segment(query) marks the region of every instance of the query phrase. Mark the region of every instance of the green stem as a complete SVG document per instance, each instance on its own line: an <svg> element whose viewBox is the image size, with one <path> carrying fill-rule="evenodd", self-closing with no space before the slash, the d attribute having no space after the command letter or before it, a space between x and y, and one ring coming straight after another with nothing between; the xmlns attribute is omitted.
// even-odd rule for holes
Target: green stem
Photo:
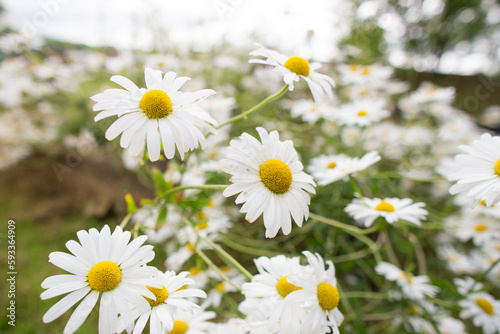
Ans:
<svg viewBox="0 0 500 334"><path fill-rule="evenodd" d="M218 268L202 250L195 246L195 250L198 255L206 262L208 266L218 274L221 278L222 279L236 288L241 292L242 288L232 281L223 271Z"/></svg>
<svg viewBox="0 0 500 334"><path fill-rule="evenodd" d="M388 257L392 264L393 264L399 268L401 268L401 266L398 259L391 242L390 237L390 236L387 229L384 230L380 232L383 234L384 240L385 249L386 249Z"/></svg>
<svg viewBox="0 0 500 334"><path fill-rule="evenodd" d="M120 226L120 228L124 229L126 225L127 225L130 220L132 216L133 215L129 213L129 214L126 215L122 221L119 226Z"/></svg>
<svg viewBox="0 0 500 334"><path fill-rule="evenodd" d="M378 263L382 261L382 258L379 252L379 247L369 238L364 235L366 232L363 230L356 227L339 222L335 220L329 219L319 215L313 213L309 213L309 217L313 219L326 224L332 226L343 229L346 232L350 234L359 240L364 243L370 248L374 255L377 262Z"/></svg>
<svg viewBox="0 0 500 334"><path fill-rule="evenodd" d="M474 290L474 288L477 283L482 281L494 268L494 267L500 263L500 258L493 262L492 264L489 268L478 276L477 275L476 281L471 287L469 290L469 292L475 291Z"/></svg>
<svg viewBox="0 0 500 334"><path fill-rule="evenodd" d="M202 236L193 228L196 232L199 239L202 240L212 247L227 264L235 268L241 273L249 280L253 279L253 275L249 272L235 259L231 255L225 251L218 245L212 241ZM181 215L183 222L189 226L193 227L193 225L188 219Z"/></svg>
<svg viewBox="0 0 500 334"><path fill-rule="evenodd" d="M229 185L198 185L200 186L192 185L186 185L184 186L178 186L171 189L167 191L162 194L162 197L165 196L169 195L173 193L188 189L210 190L222 190L226 189Z"/></svg>
<svg viewBox="0 0 500 334"><path fill-rule="evenodd" d="M277 93L268 97L262 101L258 104L248 110L243 112L240 114L233 117L227 121L219 125L217 128L218 129L226 125L237 121L243 118L245 118L252 113L259 109L263 107L274 100L279 98L288 90L289 86L288 84L285 84L281 90Z"/></svg>

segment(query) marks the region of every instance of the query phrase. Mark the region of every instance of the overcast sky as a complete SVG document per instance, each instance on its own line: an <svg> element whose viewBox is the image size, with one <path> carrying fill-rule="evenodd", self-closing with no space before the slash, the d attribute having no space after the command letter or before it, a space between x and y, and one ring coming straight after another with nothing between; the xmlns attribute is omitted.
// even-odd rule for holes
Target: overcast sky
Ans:
<svg viewBox="0 0 500 334"><path fill-rule="evenodd" d="M326 60L333 55L336 41L344 34L348 32L348 24L344 23L340 14L343 5L348 11L348 2L341 0L315 0L306 2L302 0L112 0L3 0L10 23L16 28L30 35L34 30L39 35L92 45L110 45L120 48L134 47L148 49L156 41L195 45L200 48L217 44L225 40L232 44L243 45L255 42L256 38L250 38L250 32L257 31L261 42L278 47L285 47L291 49L304 47L309 29L315 32L310 47L316 58Z"/></svg>

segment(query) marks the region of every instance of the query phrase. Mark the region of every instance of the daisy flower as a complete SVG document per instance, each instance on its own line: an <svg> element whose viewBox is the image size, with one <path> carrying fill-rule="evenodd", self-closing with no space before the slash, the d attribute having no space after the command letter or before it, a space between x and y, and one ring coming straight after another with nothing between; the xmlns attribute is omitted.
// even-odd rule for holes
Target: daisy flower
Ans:
<svg viewBox="0 0 500 334"><path fill-rule="evenodd" d="M412 300L423 300L427 294L427 296L434 297L439 289L435 286L429 284L430 280L428 276L422 275L414 276L413 274L403 271L392 264L385 262L381 262L375 266L375 270L379 275L383 275L387 280L394 281L400 286L404 296Z"/></svg>
<svg viewBox="0 0 500 334"><path fill-rule="evenodd" d="M459 314L460 317L464 319L471 318L474 325L482 328L485 334L500 333L500 301L496 300L490 294L478 292L476 293L469 294L466 299L460 301L459 304L462 310Z"/></svg>
<svg viewBox="0 0 500 334"><path fill-rule="evenodd" d="M174 312L174 324L173 329L168 333L177 334L203 334L210 333L215 327L215 323L207 321L207 320L215 318L216 316L215 312L211 311L206 311L198 310L193 313L187 312L180 309Z"/></svg>
<svg viewBox="0 0 500 334"><path fill-rule="evenodd" d="M182 160L185 153L200 146L204 149L206 142L203 130L211 130L217 125L216 121L197 105L201 101L216 92L209 89L205 89L192 93L184 93L179 91L180 87L190 78L184 77L176 77L176 72L168 72L163 76L161 71L145 68L145 74L146 88L139 88L130 80L122 76L112 76L111 80L126 89L109 89L90 98L96 102L92 110L101 112L94 118L96 122L107 117L118 116L117 120L107 129L105 136L108 140L112 140L121 134L120 146L124 148L130 147L130 153L134 156L140 156L144 151L145 142L151 162L159 159L162 145L167 160L173 158L177 149Z"/></svg>
<svg viewBox="0 0 500 334"><path fill-rule="evenodd" d="M315 102L312 100L300 99L302 100L295 101L288 103L291 107L290 110L292 117L301 117L302 120L311 124L315 124L319 119L324 118L329 118L334 111L332 107L326 105L322 105L321 107L316 106Z"/></svg>
<svg viewBox="0 0 500 334"><path fill-rule="evenodd" d="M342 84L371 84L371 86L380 87L387 85L389 79L392 75L394 70L390 67L386 67L374 64L375 65L362 65L352 64L350 65L342 64L337 67L340 74Z"/></svg>
<svg viewBox="0 0 500 334"><path fill-rule="evenodd" d="M259 313L257 317L264 321L268 330L272 331L278 328L280 333L300 333L299 328L301 318L303 318L303 313L298 305L285 301L285 299L291 292L302 289L299 287L287 281L287 277L296 272L302 270L299 257L288 258L283 255L279 255L271 258L263 257L254 260L259 273L253 277L251 282L243 284L242 288L242 292L246 299L253 299L254 302L251 308L251 313Z"/></svg>
<svg viewBox="0 0 500 334"><path fill-rule="evenodd" d="M298 82L301 78L308 84L314 99L316 105L319 106L323 103L325 93L333 100L333 93L332 89L335 85L333 79L326 75L316 72L322 65L318 63L310 63L305 59L297 56L289 57L273 50L267 49L259 44L255 44L259 47L257 50L251 52L250 55L267 58L265 60L261 59L250 59L249 63L257 63L274 66L274 71L282 75L285 83L289 85L289 89L291 92L294 88L294 82Z"/></svg>
<svg viewBox="0 0 500 334"><path fill-rule="evenodd" d="M455 167L454 171L449 173L447 177L449 181L458 181L448 191L453 195L460 193L466 193L467 196L473 199L473 203L476 204L481 200L485 200L487 205L490 206L500 201L500 152L498 148L500 144L500 137L496 136L492 136L488 133L484 133L479 140L472 141L471 145L462 145L458 148L466 154L456 154L455 161Z"/></svg>
<svg viewBox="0 0 500 334"><path fill-rule="evenodd" d="M498 223L498 219L491 218L480 215L466 213L461 217L458 218L453 222L454 232L456 236L460 241L465 242L471 239L476 246L482 245L493 239L500 238L500 227Z"/></svg>
<svg viewBox="0 0 500 334"><path fill-rule="evenodd" d="M194 283L192 279L186 277L190 272L182 272L177 275L172 271L162 272L157 270L155 277L160 288L156 288L149 286L145 286L154 296L151 298L144 296L145 300L149 303L149 308L144 311L140 311L134 327L133 334L142 333L149 319L150 333L152 334L169 332L173 330L174 326L174 311L180 309L192 314L200 307L187 299L193 297L202 298L206 297L206 293L199 289L186 288L186 286Z"/></svg>
<svg viewBox="0 0 500 334"><path fill-rule="evenodd" d="M340 334L338 327L342 324L344 317L338 308L340 297L337 288L337 282L335 276L335 269L332 261L325 261L329 268L325 271L325 263L322 257L318 254L313 254L307 250L302 253L307 257L310 270L305 271L301 271L290 276L287 281L301 288L292 292L285 298L287 302L302 302L308 313L300 327L308 329L308 333L330 333L332 328L334 334Z"/></svg>
<svg viewBox="0 0 500 334"><path fill-rule="evenodd" d="M80 230L77 234L80 243L73 240L67 242L66 246L73 255L61 252L54 252L49 255L50 262L71 274L57 275L46 278L41 285L46 290L40 295L41 299L47 299L69 293L48 310L43 317L43 322L48 323L59 317L74 305L82 300L69 319L64 329L63 334L74 333L83 323L96 304L100 296L99 319L99 333L105 334L118 332L118 314L127 319L132 319L132 311L128 304L132 304L138 310L148 309L148 302L142 296L154 299L155 295L144 286L144 284L154 287L161 287L153 278L156 268L144 265L154 258L153 246L141 246L146 240L147 236L140 236L129 243L132 234L117 227L111 235L109 225L105 225L100 232L93 228L88 231Z"/></svg>
<svg viewBox="0 0 500 334"><path fill-rule="evenodd" d="M404 220L419 226L421 225L421 220L425 220L428 213L428 211L424 209L425 203L421 202L413 203L412 199L406 198L402 199L396 198L383 198L385 199L375 198L371 199L366 197L361 199L357 198L353 199L352 203L348 204L344 210L357 221L367 227L372 225L376 218L383 217L390 225L400 220Z"/></svg>
<svg viewBox="0 0 500 334"><path fill-rule="evenodd" d="M346 125L350 126L354 125L363 127L364 126L368 126L381 120L388 117L391 114L385 108L385 101L378 99L363 99L343 105L338 112L331 114L330 119L340 125Z"/></svg>
<svg viewBox="0 0 500 334"><path fill-rule="evenodd" d="M293 146L293 142L289 140L281 142L277 131L268 132L260 126L257 130L261 138L261 142L246 133L242 134L239 139L231 141L226 153L226 158L221 161L221 167L223 171L232 175L230 180L233 184L224 189L223 196L228 197L241 193L236 199L237 204L244 203L239 212L246 213L245 219L250 222L254 222L262 213L266 230L266 238L275 237L280 227L285 235L290 234L292 226L291 221L292 217L298 226L302 226L304 219L308 220L309 212L310 197L307 192L314 194L316 185L311 176L303 172L303 167Z"/></svg>
<svg viewBox="0 0 500 334"><path fill-rule="evenodd" d="M381 159L380 155L375 151L371 151L360 158L356 157L352 158L342 154L326 155L322 155L312 159L308 168L308 170L318 182L318 185L324 186L356 173L362 171L377 162Z"/></svg>

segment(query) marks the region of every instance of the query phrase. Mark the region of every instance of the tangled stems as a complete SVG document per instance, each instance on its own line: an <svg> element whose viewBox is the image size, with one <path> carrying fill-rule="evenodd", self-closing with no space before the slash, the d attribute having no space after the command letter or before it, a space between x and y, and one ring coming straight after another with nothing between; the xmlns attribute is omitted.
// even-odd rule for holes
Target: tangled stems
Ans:
<svg viewBox="0 0 500 334"><path fill-rule="evenodd" d="M263 107L274 100L280 98L288 90L289 86L288 84L285 84L282 89L278 92L268 97L253 107L246 111L242 112L242 113L231 118L225 122L219 125L217 128L218 129L226 125L247 117L252 113Z"/></svg>
<svg viewBox="0 0 500 334"><path fill-rule="evenodd" d="M252 280L253 275L249 272L235 259L231 255L225 251L218 245L212 241L202 236L193 228L193 224L183 215L181 215L183 222L187 225L191 227L196 231L198 239L199 239L205 242L215 250L219 255L227 264L232 266L245 276L248 280ZM202 255L202 259L206 260L205 259Z"/></svg>
<svg viewBox="0 0 500 334"><path fill-rule="evenodd" d="M322 223L342 229L364 243L370 248L374 255L377 262L378 263L382 261L382 258L379 251L379 247L369 238L364 235L375 231L376 227L365 230L360 229L356 227L345 224L310 212L309 217Z"/></svg>

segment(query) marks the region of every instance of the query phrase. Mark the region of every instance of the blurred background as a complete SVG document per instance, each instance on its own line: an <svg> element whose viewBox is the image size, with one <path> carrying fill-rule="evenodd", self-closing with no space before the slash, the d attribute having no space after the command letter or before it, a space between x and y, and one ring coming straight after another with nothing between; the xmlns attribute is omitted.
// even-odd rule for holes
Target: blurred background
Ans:
<svg viewBox="0 0 500 334"><path fill-rule="evenodd" d="M193 78L188 89L213 88L221 97L232 98L234 114L240 111L239 105L249 106L280 88L280 79L248 65L248 53L259 43L287 54L294 54L323 63L326 74L336 77L335 64L385 65L393 68L396 78L409 84L411 90L428 81L442 87L454 87L456 91L455 107L472 115L485 127L498 128L498 118L481 119L486 112L497 116L500 112L500 4L494 0L312 0L190 0L178 1L86 0L2 0L0 10L0 208L2 220L0 260L5 265L6 223L9 218L17 222L17 326L13 329L3 317L0 326L1 333L59 333L67 318L59 319L52 324L42 325L41 317L52 303L39 300L41 280L59 270L46 262L50 252L64 249L64 243L79 229L119 223L126 211L124 196L128 191L138 198L153 197L149 182L134 174L134 167L124 168L120 149L116 143L106 143L103 134L110 122L94 123L91 96L111 86L108 78L120 73L142 86L144 65L166 71L171 70ZM92 333L92 321L83 325L78 333ZM5 290L3 282L1 290L3 309Z"/></svg>

